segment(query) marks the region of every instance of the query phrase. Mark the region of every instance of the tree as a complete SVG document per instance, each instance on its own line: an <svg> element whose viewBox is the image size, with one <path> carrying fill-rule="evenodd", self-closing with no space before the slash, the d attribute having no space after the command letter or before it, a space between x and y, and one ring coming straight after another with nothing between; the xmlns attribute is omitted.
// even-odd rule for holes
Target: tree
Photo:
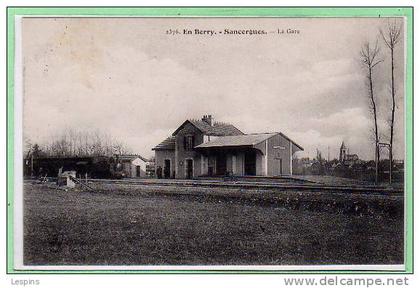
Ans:
<svg viewBox="0 0 420 288"><path fill-rule="evenodd" d="M92 132L84 131L80 131L69 129L64 129L61 134L51 138L51 141L44 145L43 149L47 154L48 156L59 157L73 157L96 156L111 156L114 154L125 154L130 153L130 149L122 143L113 139L107 134L97 130Z"/></svg>
<svg viewBox="0 0 420 288"><path fill-rule="evenodd" d="M40 157L42 153L42 149L40 148L38 144L34 144L32 147L32 155L35 157Z"/></svg>
<svg viewBox="0 0 420 288"><path fill-rule="evenodd" d="M388 48L390 52L391 64L391 96L392 100L391 113L391 119L389 124L390 126L390 137L389 158L390 165L389 169L390 177L390 182L392 182L392 174L393 152L394 128L395 121L396 97L395 81L394 72L395 67L394 58L394 51L397 45L400 41L401 31L402 26L397 24L397 22L390 23L389 21L386 33L380 28L380 33L384 42Z"/></svg>
<svg viewBox="0 0 420 288"><path fill-rule="evenodd" d="M374 121L375 150L375 161L376 165L375 174L375 183L378 184L378 173L379 151L379 146L378 148L379 138L378 126L377 115L377 105L374 90L374 80L373 76L374 68L384 60L379 59L380 50L378 46L378 42L376 40L375 46L372 48L369 42L363 43L360 53L361 61L364 68L366 72L367 85L369 98L370 102L370 110L372 114Z"/></svg>
<svg viewBox="0 0 420 288"><path fill-rule="evenodd" d="M30 140L27 139L26 141L27 149L25 158L26 160L26 168L28 172L31 176L34 176L34 159L45 156L45 154L42 150L38 144L31 144Z"/></svg>

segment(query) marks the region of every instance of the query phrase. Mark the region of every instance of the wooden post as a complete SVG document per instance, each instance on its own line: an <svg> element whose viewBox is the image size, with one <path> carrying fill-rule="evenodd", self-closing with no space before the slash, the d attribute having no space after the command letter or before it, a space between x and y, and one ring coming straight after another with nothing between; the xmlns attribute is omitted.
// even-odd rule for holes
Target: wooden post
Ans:
<svg viewBox="0 0 420 288"><path fill-rule="evenodd" d="M378 174L379 162L378 164L379 160L379 143L376 143L375 156L375 185L379 184L378 183Z"/></svg>
<svg viewBox="0 0 420 288"><path fill-rule="evenodd" d="M389 184L392 185L392 147L390 144L389 149L389 166L390 164L389 171Z"/></svg>
<svg viewBox="0 0 420 288"><path fill-rule="evenodd" d="M35 176L33 174L33 153L31 153L31 177Z"/></svg>
<svg viewBox="0 0 420 288"><path fill-rule="evenodd" d="M268 176L268 155L269 151L268 144L268 139L266 139L265 142L265 147L264 164L265 172L265 176Z"/></svg>

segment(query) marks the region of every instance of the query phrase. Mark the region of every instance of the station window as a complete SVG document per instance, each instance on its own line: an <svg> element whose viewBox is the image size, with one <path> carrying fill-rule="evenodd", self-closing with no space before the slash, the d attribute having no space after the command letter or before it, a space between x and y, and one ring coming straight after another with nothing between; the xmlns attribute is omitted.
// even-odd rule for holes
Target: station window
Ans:
<svg viewBox="0 0 420 288"><path fill-rule="evenodd" d="M194 136L192 135L186 135L188 136L184 136L184 149L187 150L193 150L194 146Z"/></svg>

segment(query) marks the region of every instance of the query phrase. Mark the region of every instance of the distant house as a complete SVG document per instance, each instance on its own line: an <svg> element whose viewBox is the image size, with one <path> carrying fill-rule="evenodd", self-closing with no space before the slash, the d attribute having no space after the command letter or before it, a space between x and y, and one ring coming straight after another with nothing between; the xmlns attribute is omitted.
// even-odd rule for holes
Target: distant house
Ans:
<svg viewBox="0 0 420 288"><path fill-rule="evenodd" d="M291 175L293 171L292 157L295 152L303 150L301 146L297 144L281 132L245 134L233 125L226 123L214 122L211 115L204 115L201 120L187 120L174 131L172 135L152 149L155 153L156 176L167 178L190 178L201 176L226 175L226 174L242 176L248 175L253 176L272 176Z"/></svg>
<svg viewBox="0 0 420 288"><path fill-rule="evenodd" d="M404 172L404 160L393 160L393 164L394 162L393 167L394 165L393 169L396 171L400 171Z"/></svg>
<svg viewBox="0 0 420 288"><path fill-rule="evenodd" d="M314 160L312 160L308 157L305 157L301 159L300 162L303 168L310 168L314 162Z"/></svg>
<svg viewBox="0 0 420 288"><path fill-rule="evenodd" d="M133 178L137 178L146 177L146 167L148 160L148 159L136 154L127 154L125 155L114 155L115 160L116 158L117 163L121 164L122 168L123 177Z"/></svg>

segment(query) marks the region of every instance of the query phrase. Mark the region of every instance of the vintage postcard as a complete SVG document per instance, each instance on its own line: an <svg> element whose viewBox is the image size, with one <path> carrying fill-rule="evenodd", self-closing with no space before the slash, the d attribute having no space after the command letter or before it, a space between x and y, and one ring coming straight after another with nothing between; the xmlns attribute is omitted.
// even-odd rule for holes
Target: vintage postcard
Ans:
<svg viewBox="0 0 420 288"><path fill-rule="evenodd" d="M193 15L146 16L140 15L95 16L59 15L16 16L9 21L14 24L13 47L14 106L14 146L13 235L13 270L23 270L248 271L408 271L412 264L410 229L412 221L412 130L411 60L412 22L410 9L396 9L384 15L317 17L315 8L311 16L298 17L291 14L248 17L223 13L219 16Z"/></svg>

